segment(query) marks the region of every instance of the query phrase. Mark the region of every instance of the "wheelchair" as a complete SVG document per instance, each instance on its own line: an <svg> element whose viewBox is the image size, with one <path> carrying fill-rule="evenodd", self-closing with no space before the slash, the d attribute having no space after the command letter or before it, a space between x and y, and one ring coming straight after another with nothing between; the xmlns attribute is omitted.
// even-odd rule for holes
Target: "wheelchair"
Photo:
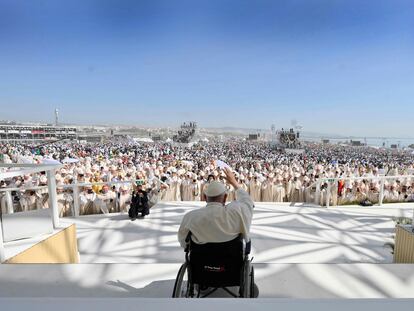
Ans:
<svg viewBox="0 0 414 311"><path fill-rule="evenodd" d="M249 258L251 247L251 242L246 243L241 234L232 241L221 243L217 243L197 244L192 241L190 232L186 239L185 258L185 262L179 270L176 278L172 298L204 298L209 296L219 289L222 289L234 298L254 298L255 294L254 271L252 264L252 259ZM229 289L229 287L239 287L239 292L235 293Z"/></svg>

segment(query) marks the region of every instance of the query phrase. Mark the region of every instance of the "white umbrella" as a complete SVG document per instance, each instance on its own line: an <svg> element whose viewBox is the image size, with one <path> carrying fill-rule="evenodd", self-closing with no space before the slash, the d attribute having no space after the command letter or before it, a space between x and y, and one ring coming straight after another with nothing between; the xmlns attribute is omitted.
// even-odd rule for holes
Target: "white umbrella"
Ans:
<svg viewBox="0 0 414 311"><path fill-rule="evenodd" d="M66 163L75 163L79 162L79 159L71 158L66 158L61 162Z"/></svg>
<svg viewBox="0 0 414 311"><path fill-rule="evenodd" d="M59 161L51 158L46 158L42 160L42 164L52 164L50 165L57 164L62 164Z"/></svg>

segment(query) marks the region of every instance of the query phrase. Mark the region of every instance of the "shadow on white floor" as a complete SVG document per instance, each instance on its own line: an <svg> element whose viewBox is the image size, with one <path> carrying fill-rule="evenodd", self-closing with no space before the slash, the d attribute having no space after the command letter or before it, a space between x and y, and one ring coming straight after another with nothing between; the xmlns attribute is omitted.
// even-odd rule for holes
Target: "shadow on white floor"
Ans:
<svg viewBox="0 0 414 311"><path fill-rule="evenodd" d="M69 265L30 265L0 265L0 297L83 297L87 298L96 297L106 298L123 297L165 298L171 297L175 279L180 264L91 264ZM414 265L374 264L254 264L256 272L256 282L260 291L260 298L371 298L414 298ZM219 294L214 296L227 297Z"/></svg>
<svg viewBox="0 0 414 311"><path fill-rule="evenodd" d="M252 255L257 263L392 263L391 249L385 245L393 242L394 226L393 217L404 216L412 217L412 208L399 206L370 208L355 207L337 208L318 208L302 206L290 206L286 204L257 204L251 229L253 248ZM177 233L183 214L195 208L202 208L203 202L176 202L174 203L161 203L154 207L148 217L131 221L126 214L119 214L84 216L77 218L64 218L62 222L75 222L77 226L78 241L81 263L183 263L184 254L177 241Z"/></svg>

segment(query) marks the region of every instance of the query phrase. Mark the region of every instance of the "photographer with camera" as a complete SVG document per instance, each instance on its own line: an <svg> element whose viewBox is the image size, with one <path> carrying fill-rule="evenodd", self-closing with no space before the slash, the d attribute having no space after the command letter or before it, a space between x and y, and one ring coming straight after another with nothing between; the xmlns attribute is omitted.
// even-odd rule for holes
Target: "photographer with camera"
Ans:
<svg viewBox="0 0 414 311"><path fill-rule="evenodd" d="M149 204L148 193L144 190L143 189L143 182L142 180L138 180L137 182L136 180L136 188L132 195L131 204L128 214L129 214L130 219L135 220L138 216L140 212L142 217L143 218L148 215L149 215Z"/></svg>

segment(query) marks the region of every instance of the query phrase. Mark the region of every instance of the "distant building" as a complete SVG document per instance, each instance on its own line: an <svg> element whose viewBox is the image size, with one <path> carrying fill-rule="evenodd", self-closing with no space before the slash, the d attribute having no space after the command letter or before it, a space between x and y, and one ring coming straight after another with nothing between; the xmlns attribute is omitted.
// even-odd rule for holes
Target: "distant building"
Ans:
<svg viewBox="0 0 414 311"><path fill-rule="evenodd" d="M44 125L12 125L0 125L0 142L40 142L60 140L77 140L77 129L74 127L54 126Z"/></svg>

